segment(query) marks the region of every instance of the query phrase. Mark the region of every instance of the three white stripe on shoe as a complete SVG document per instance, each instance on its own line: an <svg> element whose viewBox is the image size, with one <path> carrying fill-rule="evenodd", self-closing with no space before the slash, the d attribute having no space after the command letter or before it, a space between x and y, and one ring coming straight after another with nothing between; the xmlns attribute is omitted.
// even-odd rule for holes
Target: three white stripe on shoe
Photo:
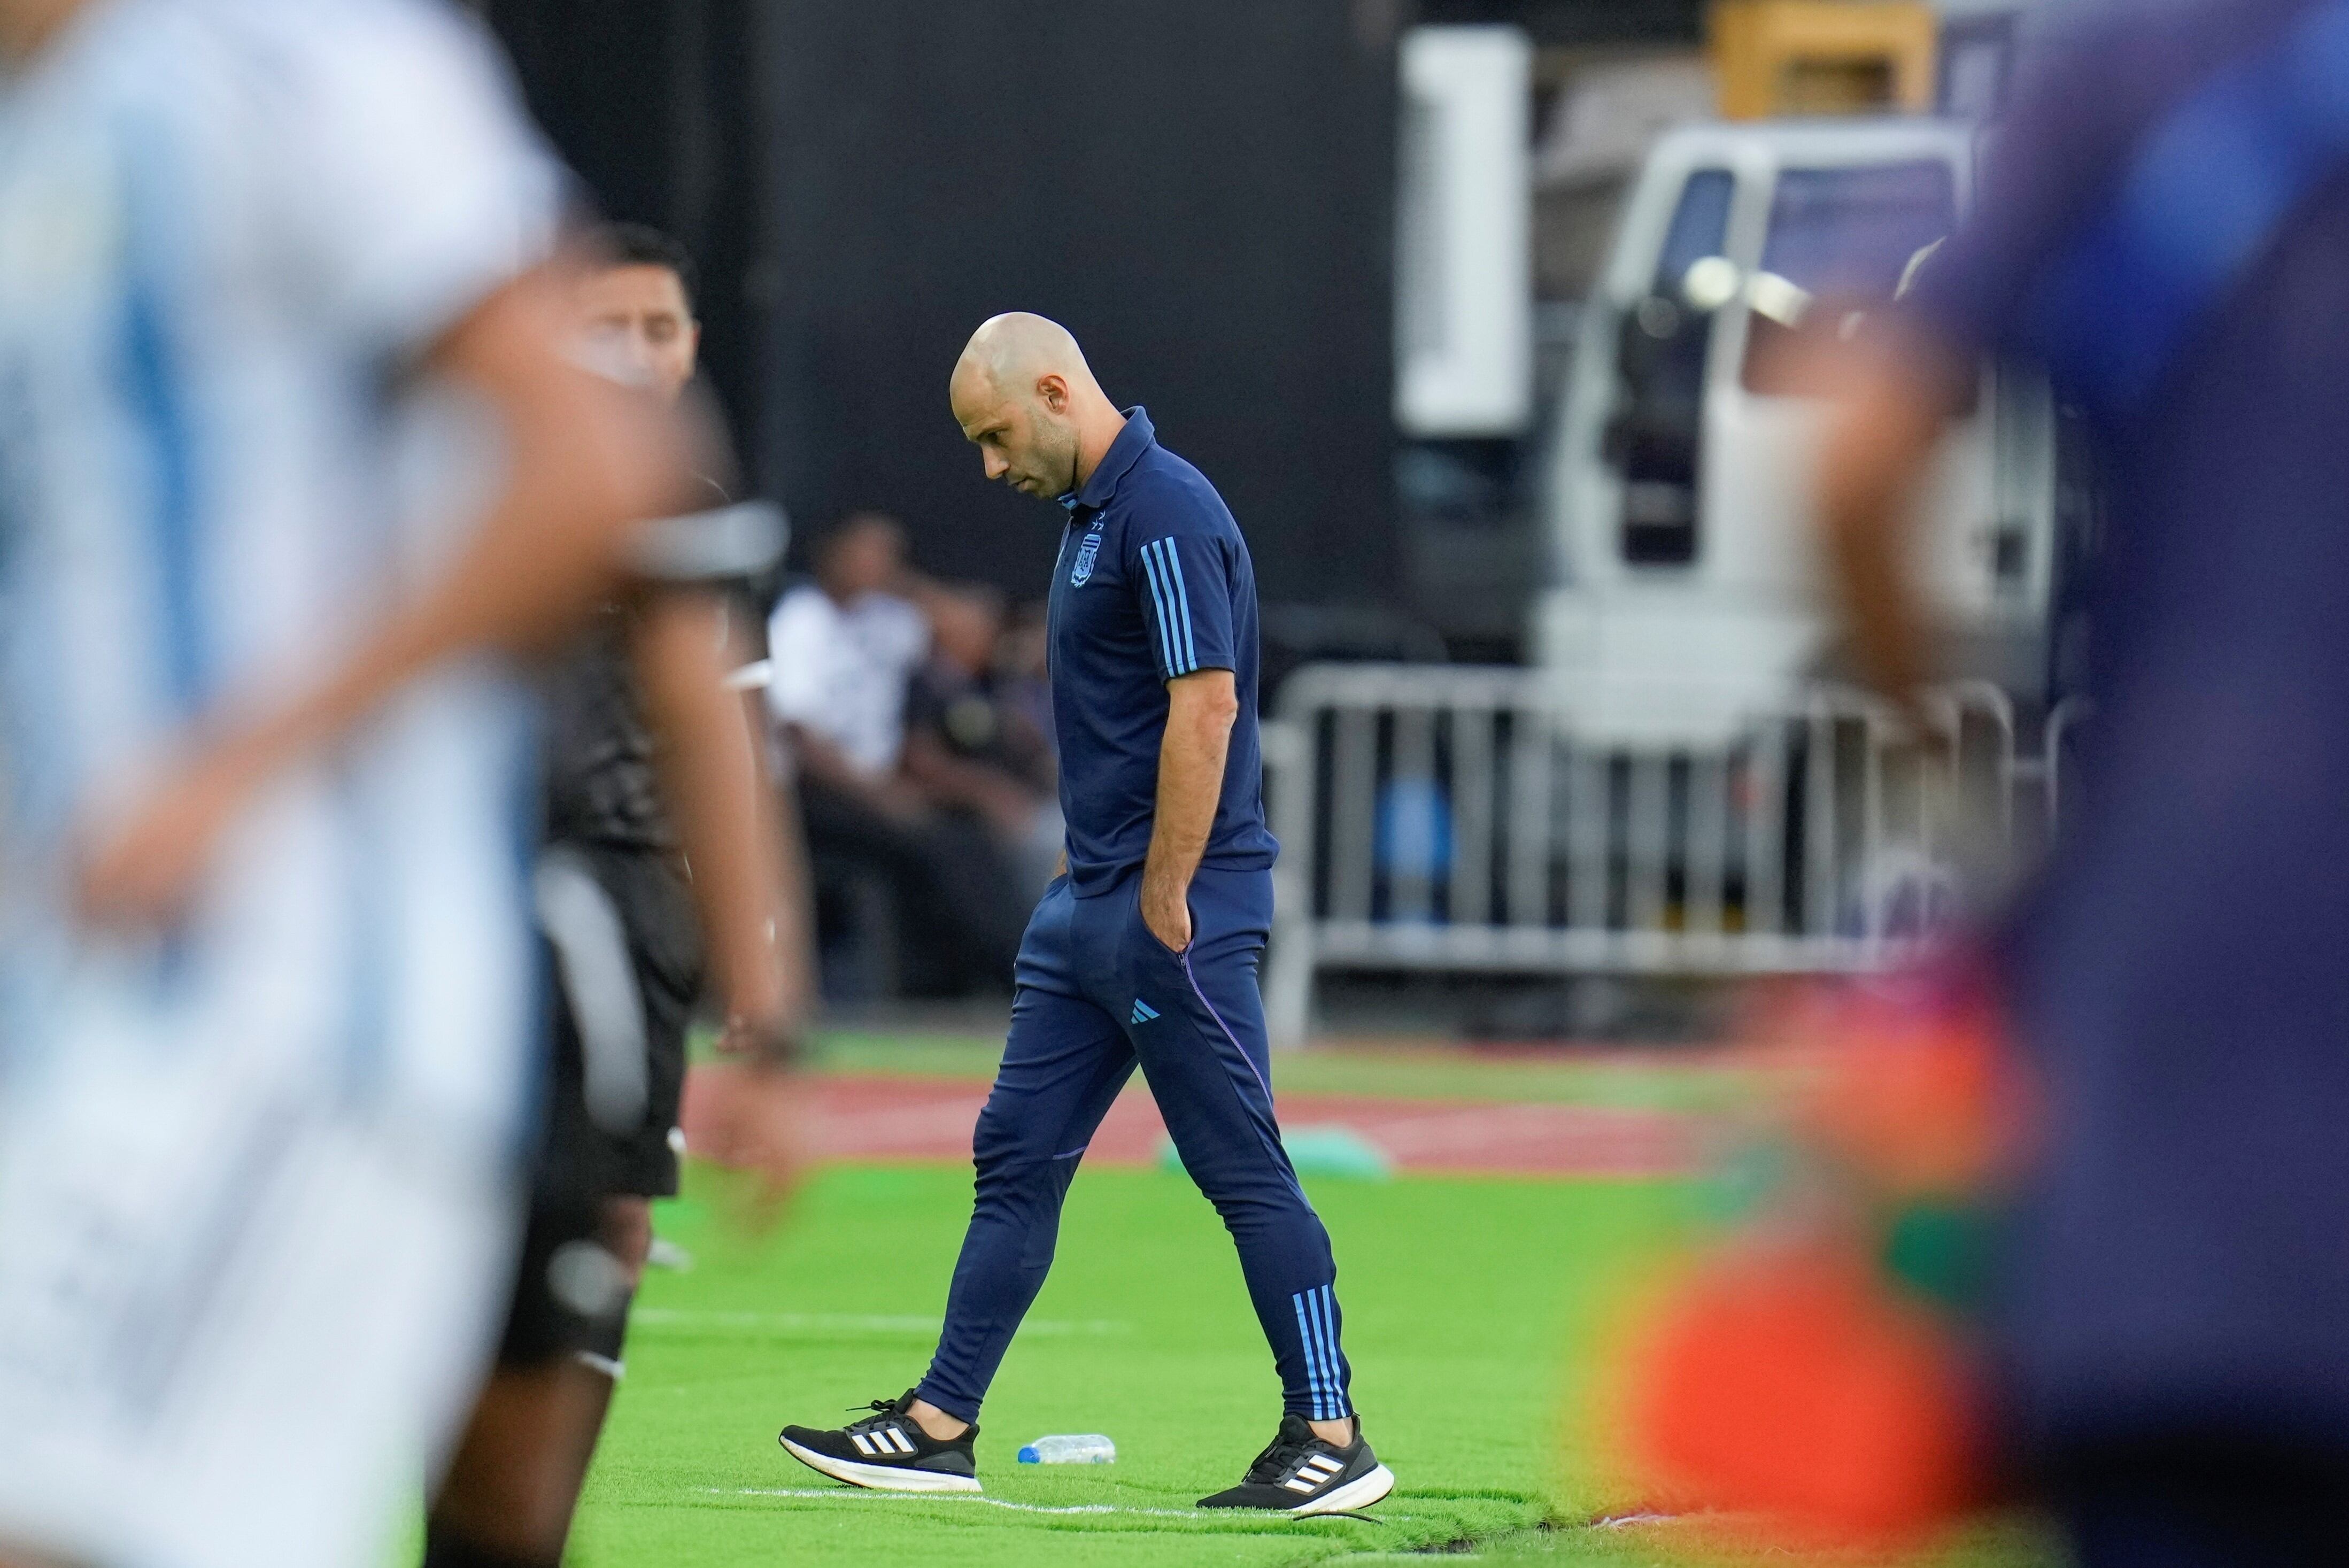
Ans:
<svg viewBox="0 0 2349 1568"><path fill-rule="evenodd" d="M1282 1483L1285 1488L1301 1493L1312 1493L1342 1472L1343 1464L1325 1455L1314 1454L1309 1456L1300 1467L1299 1473Z"/></svg>
<svg viewBox="0 0 2349 1568"><path fill-rule="evenodd" d="M848 1434L849 1439L861 1454L870 1457L893 1457L896 1455L913 1455L917 1450L899 1428L890 1427L869 1432L852 1432Z"/></svg>

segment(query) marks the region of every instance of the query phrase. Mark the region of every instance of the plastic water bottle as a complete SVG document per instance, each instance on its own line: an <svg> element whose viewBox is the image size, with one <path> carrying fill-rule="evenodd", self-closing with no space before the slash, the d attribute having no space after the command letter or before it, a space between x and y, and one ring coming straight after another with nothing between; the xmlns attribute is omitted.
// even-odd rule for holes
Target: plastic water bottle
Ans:
<svg viewBox="0 0 2349 1568"><path fill-rule="evenodd" d="M1021 1463L1064 1464L1108 1464L1115 1462L1116 1449L1111 1438L1101 1434L1045 1436L1019 1449L1017 1459Z"/></svg>

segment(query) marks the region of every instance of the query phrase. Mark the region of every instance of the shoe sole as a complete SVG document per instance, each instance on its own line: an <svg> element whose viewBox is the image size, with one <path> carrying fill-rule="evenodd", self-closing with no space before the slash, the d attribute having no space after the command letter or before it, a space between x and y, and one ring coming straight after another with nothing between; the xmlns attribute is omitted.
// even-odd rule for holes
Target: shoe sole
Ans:
<svg viewBox="0 0 2349 1568"><path fill-rule="evenodd" d="M1288 1511L1293 1516L1300 1517L1355 1511L1369 1507L1384 1499L1394 1488L1395 1477L1381 1462L1371 1471L1327 1493Z"/></svg>
<svg viewBox="0 0 2349 1568"><path fill-rule="evenodd" d="M864 1489L905 1492L979 1492L983 1490L977 1478L894 1467L862 1464L826 1456L784 1438L778 1438L782 1448L803 1464L836 1480Z"/></svg>

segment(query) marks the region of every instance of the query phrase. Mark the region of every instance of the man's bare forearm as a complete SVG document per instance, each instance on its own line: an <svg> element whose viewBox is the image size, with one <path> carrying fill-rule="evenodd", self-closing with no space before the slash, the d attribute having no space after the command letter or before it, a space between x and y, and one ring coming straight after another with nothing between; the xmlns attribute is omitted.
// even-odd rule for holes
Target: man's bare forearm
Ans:
<svg viewBox="0 0 2349 1568"><path fill-rule="evenodd" d="M499 414L507 447L507 485L458 556L431 585L394 610L326 680L252 727L248 763L267 768L342 733L400 686L447 657L472 648L527 651L545 647L615 590L622 577L626 531L675 499L684 450L668 422L647 400L566 364L556 350L564 306L555 277L543 272L519 281L478 308L430 357L427 368L486 395Z"/></svg>
<svg viewBox="0 0 2349 1568"><path fill-rule="evenodd" d="M1141 903L1145 921L1168 947L1187 946L1190 934L1186 895L1211 834L1223 787L1231 729L1238 712L1233 672L1214 669L1168 682L1170 707L1162 749L1154 826L1143 873Z"/></svg>
<svg viewBox="0 0 2349 1568"><path fill-rule="evenodd" d="M809 726L793 722L786 722L786 732L797 767L802 774L834 790L860 797L869 793L874 781L852 764L835 742Z"/></svg>
<svg viewBox="0 0 2349 1568"><path fill-rule="evenodd" d="M709 947L712 973L730 1015L761 1040L781 1044L797 1030L808 1004L808 959L802 907L786 890L780 825L742 698L726 688L725 609L712 595L662 594L642 607L635 625L632 649L647 715L662 740L661 775L691 872L694 895Z"/></svg>
<svg viewBox="0 0 2349 1568"><path fill-rule="evenodd" d="M1179 722L1172 715L1163 742L1152 836L1145 866L1146 877L1186 888L1202 859L1219 799L1228 751L1229 724L1204 716L1195 722Z"/></svg>
<svg viewBox="0 0 2349 1568"><path fill-rule="evenodd" d="M1928 344L1893 337L1846 351L1834 375L1841 401L1820 461L1819 509L1824 542L1840 591L1858 672L1870 685L1900 701L1912 698L1930 666L1926 611L1912 580L1909 549L1913 497L1941 431L1958 369L1940 361Z"/></svg>
<svg viewBox="0 0 2349 1568"><path fill-rule="evenodd" d="M402 686L452 656L476 649L520 650L547 647L615 590L626 568L626 543L636 520L670 509L685 479L685 444L675 422L637 395L575 369L561 354L569 306L562 275L550 266L507 286L451 330L426 358L426 369L482 393L497 415L507 444L506 486L436 579L398 605L324 678L290 698L261 710L207 714L167 790L97 839L82 865L84 914L100 920L151 920L176 906L190 889L217 835L265 780L350 731Z"/></svg>
<svg viewBox="0 0 2349 1568"><path fill-rule="evenodd" d="M927 798L941 805L979 812L997 824L1026 820L1035 810L1034 797L1007 772L993 765L959 757L934 736L916 730L905 737L901 771Z"/></svg>

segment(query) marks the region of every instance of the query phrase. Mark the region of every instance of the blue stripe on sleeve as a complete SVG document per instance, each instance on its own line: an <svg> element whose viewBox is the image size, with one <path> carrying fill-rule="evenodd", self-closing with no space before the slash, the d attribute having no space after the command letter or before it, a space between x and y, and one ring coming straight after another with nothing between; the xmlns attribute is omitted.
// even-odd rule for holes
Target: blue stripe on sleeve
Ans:
<svg viewBox="0 0 2349 1568"><path fill-rule="evenodd" d="M1174 645L1172 635L1170 597L1163 584L1160 566L1154 554L1154 545L1145 545L1141 554L1155 608L1162 661L1170 677L1182 673L1174 656Z"/></svg>
<svg viewBox="0 0 2349 1568"><path fill-rule="evenodd" d="M1166 561L1174 588L1179 608L1185 673L1196 670L1198 663L1191 624L1191 615L1187 600L1187 591L1174 540L1170 537L1164 542Z"/></svg>
<svg viewBox="0 0 2349 1568"><path fill-rule="evenodd" d="M1166 577L1164 561L1158 550L1160 541L1153 541L1143 546L1142 554L1149 574L1158 614L1158 628L1164 668L1169 677L1179 675L1179 639L1174 629L1172 587Z"/></svg>
<svg viewBox="0 0 2349 1568"><path fill-rule="evenodd" d="M1155 615L1155 628L1160 638L1160 653L1163 665L1164 657L1163 597L1160 593L1153 561L1146 545L1139 554Z"/></svg>
<svg viewBox="0 0 2349 1568"><path fill-rule="evenodd" d="M152 504L148 514L149 537L160 595L165 681L172 701L182 713L193 713L208 692L210 658L202 609L191 431L179 372L164 321L165 306L153 279L142 272L134 275L123 306L121 346L128 399L148 451Z"/></svg>
<svg viewBox="0 0 2349 1568"><path fill-rule="evenodd" d="M1156 613L1156 628L1160 641L1161 662L1169 674L1174 673L1173 643L1171 634L1171 597L1164 584L1162 566L1157 557L1154 541L1143 546L1142 556L1151 587Z"/></svg>

